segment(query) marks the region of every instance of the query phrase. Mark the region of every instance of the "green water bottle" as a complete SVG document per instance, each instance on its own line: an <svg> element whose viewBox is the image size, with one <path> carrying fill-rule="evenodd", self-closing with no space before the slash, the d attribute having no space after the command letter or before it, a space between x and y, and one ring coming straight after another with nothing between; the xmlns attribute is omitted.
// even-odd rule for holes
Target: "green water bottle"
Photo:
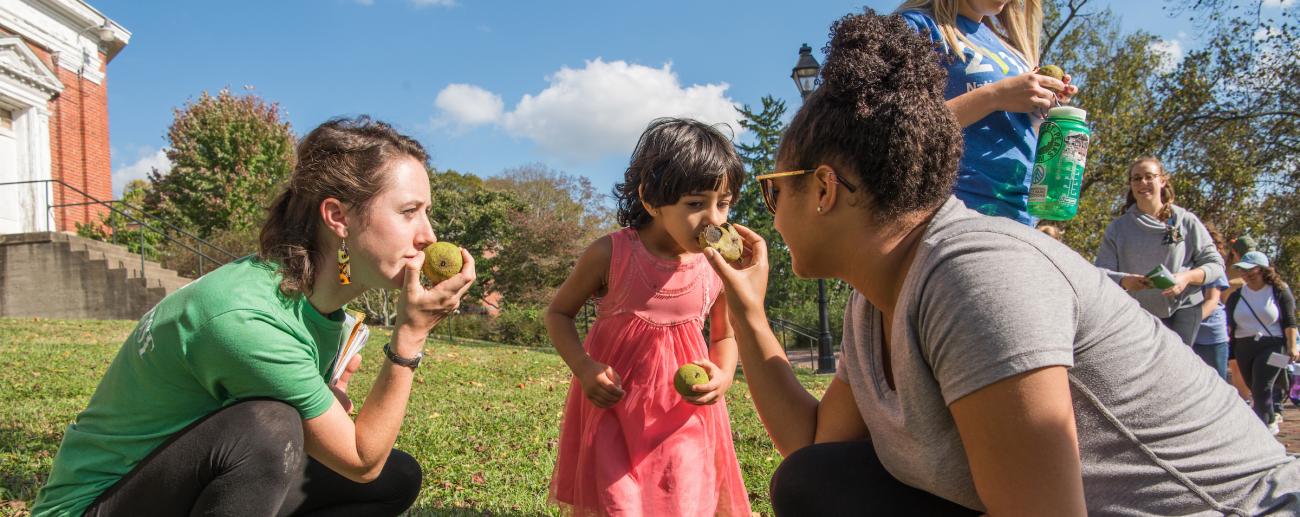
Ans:
<svg viewBox="0 0 1300 517"><path fill-rule="evenodd" d="M1079 196L1091 133L1086 124L1086 111L1074 107L1063 106L1050 109L1047 118L1040 126L1035 161L1028 200L1028 210L1031 215L1041 219L1062 221L1071 219L1076 215Z"/></svg>

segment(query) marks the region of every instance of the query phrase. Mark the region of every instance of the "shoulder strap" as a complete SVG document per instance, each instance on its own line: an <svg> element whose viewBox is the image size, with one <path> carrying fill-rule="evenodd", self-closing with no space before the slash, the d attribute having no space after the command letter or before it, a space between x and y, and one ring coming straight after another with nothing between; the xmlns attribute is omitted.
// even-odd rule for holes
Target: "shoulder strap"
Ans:
<svg viewBox="0 0 1300 517"><path fill-rule="evenodd" d="M1245 303L1248 309L1255 318L1260 324L1263 329L1270 337L1274 337L1268 329L1268 325L1264 323L1254 310L1246 298L1245 294L1241 292L1240 301ZM1238 292L1240 293L1240 289Z"/></svg>

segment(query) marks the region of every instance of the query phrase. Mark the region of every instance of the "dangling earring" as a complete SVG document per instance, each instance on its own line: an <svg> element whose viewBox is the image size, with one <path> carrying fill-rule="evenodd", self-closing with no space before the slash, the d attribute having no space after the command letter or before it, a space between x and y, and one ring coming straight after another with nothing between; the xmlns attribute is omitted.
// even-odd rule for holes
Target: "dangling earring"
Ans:
<svg viewBox="0 0 1300 517"><path fill-rule="evenodd" d="M343 240L339 249L337 259L339 274L339 283L342 285L348 285L351 283L350 278L351 274L350 265L350 258L345 240Z"/></svg>

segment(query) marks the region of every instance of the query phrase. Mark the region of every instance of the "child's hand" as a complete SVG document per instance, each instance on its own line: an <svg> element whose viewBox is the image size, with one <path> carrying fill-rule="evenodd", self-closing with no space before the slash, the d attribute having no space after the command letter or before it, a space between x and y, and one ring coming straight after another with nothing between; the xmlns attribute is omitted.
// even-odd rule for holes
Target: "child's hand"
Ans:
<svg viewBox="0 0 1300 517"><path fill-rule="evenodd" d="M727 392L734 380L733 374L723 370L710 361L706 359L692 362L704 368L710 380L705 383L692 386L692 390L696 392L696 395L683 397L687 402L697 405L711 405L721 400L723 395Z"/></svg>
<svg viewBox="0 0 1300 517"><path fill-rule="evenodd" d="M607 408L622 400L625 391L621 388L621 377L609 366L589 358L582 371L577 374L578 379L587 398L596 406L602 408Z"/></svg>
<svg viewBox="0 0 1300 517"><path fill-rule="evenodd" d="M769 269L766 244L763 238L751 230L738 224L732 224L743 240L744 251L740 260L740 268L734 268L715 250L706 248L705 253L710 263L723 281L729 310L736 314L762 309L767 286Z"/></svg>

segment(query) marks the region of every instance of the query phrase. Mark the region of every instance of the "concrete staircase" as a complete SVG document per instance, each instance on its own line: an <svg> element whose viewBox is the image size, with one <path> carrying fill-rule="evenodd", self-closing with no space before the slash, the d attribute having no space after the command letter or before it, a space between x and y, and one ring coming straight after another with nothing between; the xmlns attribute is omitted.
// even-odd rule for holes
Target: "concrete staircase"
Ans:
<svg viewBox="0 0 1300 517"><path fill-rule="evenodd" d="M138 319L167 295L192 281L154 262L146 261L142 272L140 256L129 252L126 248L65 233L43 232L0 235L0 317L33 317L83 319Z"/></svg>

